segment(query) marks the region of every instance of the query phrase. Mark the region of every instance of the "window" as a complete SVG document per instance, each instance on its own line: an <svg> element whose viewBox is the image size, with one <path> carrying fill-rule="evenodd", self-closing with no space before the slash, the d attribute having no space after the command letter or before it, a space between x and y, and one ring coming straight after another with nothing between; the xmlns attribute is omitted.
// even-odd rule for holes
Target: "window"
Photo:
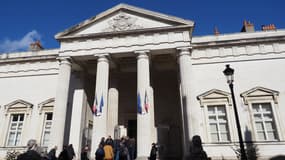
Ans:
<svg viewBox="0 0 285 160"><path fill-rule="evenodd" d="M8 133L7 146L18 146L20 144L20 140L22 132L24 119L24 114L12 114L11 117L10 125Z"/></svg>
<svg viewBox="0 0 285 160"><path fill-rule="evenodd" d="M207 107L208 109L208 123L210 130L211 140L214 142L226 142L230 140L229 137L228 121L227 118L226 109L225 105L211 105Z"/></svg>
<svg viewBox="0 0 285 160"><path fill-rule="evenodd" d="M8 104L4 105L4 109L5 115L4 119L3 126L1 126L1 130L3 127L3 129L5 136L4 136L6 139L2 141L4 143L0 145L11 147L12 146L23 146L27 143L22 140L22 135L26 134L25 132L29 131L29 126L26 125L26 122L30 122L33 104L30 103L26 101L19 99L14 101L13 101Z"/></svg>
<svg viewBox="0 0 285 160"><path fill-rule="evenodd" d="M43 134L42 135L42 146L48 146L48 145L50 138L51 128L52 122L52 118L53 114L51 113L45 113L44 118Z"/></svg>
<svg viewBox="0 0 285 160"><path fill-rule="evenodd" d="M198 96L197 98L200 102L201 106L201 111L203 118L204 133L207 135L204 138L203 136L204 142L215 143L227 143L231 142L233 138L232 131L233 126L234 126L232 118L233 117L232 112L231 100L230 93L215 89L212 89Z"/></svg>
<svg viewBox="0 0 285 160"><path fill-rule="evenodd" d="M278 120L280 120L278 114L279 109L278 108L278 103L277 98L280 92L269 89L262 87L256 87L242 93L241 96L243 99L245 105L248 105L249 109L249 113L251 118L251 122L252 126L251 127L254 134L253 139L254 137L256 141L276 141L280 140L280 134L283 134L280 132L280 125Z"/></svg>
<svg viewBox="0 0 285 160"><path fill-rule="evenodd" d="M52 124L53 114L54 98L50 98L42 102L38 105L39 113L40 118L42 123L41 124L43 125L39 126L39 137L41 137L40 144L41 142L41 146L48 147L50 140L51 130Z"/></svg>
<svg viewBox="0 0 285 160"><path fill-rule="evenodd" d="M278 140L277 132L272 110L271 103L253 103L252 106L252 113L254 118L254 124L256 129L257 139L260 140Z"/></svg>

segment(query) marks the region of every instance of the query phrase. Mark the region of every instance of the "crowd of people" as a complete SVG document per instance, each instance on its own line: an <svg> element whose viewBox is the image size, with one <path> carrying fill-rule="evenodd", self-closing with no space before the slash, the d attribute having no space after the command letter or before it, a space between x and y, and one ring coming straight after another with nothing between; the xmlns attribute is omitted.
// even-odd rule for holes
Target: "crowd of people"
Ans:
<svg viewBox="0 0 285 160"><path fill-rule="evenodd" d="M36 140L32 139L28 141L27 146L27 151L17 156L17 160L72 160L75 156L75 154L74 149L72 144L67 145L63 146L63 150L61 152L58 157L56 156L57 146L54 146L47 154L43 152L41 147L38 146Z"/></svg>
<svg viewBox="0 0 285 160"><path fill-rule="evenodd" d="M102 137L97 149L96 150L95 155L95 159L98 160L134 160L136 157L136 143L134 138L122 137L121 139L117 139L113 140L110 135L108 138Z"/></svg>
<svg viewBox="0 0 285 160"><path fill-rule="evenodd" d="M110 136L106 137L108 138L102 137L97 149L96 150L95 155L95 159L98 160L135 160L136 156L136 143L134 138L122 137L121 139L117 139L113 140ZM58 157L56 156L57 146L55 146L46 154L42 153L41 149L37 146L36 140L32 139L28 141L27 147L27 151L21 154L17 157L17 160L70 160L74 159L76 155L75 154L72 144L67 145L63 146L63 148ZM83 147L82 152L81 150L80 160L89 160L88 156L90 151L88 144L87 146Z"/></svg>
<svg viewBox="0 0 285 160"><path fill-rule="evenodd" d="M110 135L106 138L102 137L97 149L96 148L95 157L96 160L135 160L136 156L136 142L134 138L122 137L121 139L117 139L113 140ZM40 151L37 145L36 140L32 139L27 142L27 151L21 154L17 158L17 160L72 160L76 157L72 144L66 145L68 146L63 146L63 150L60 153L58 157L56 156L57 146L51 149L48 153L43 155ZM190 148L190 160L207 160L208 158L206 152L203 150L202 143L200 136L196 135L197 136L193 136L192 141ZM157 150L158 152L157 145L153 142L150 153L149 160L156 160L157 156ZM88 144L82 150L80 158L82 160L89 160L88 156L88 152L90 151Z"/></svg>

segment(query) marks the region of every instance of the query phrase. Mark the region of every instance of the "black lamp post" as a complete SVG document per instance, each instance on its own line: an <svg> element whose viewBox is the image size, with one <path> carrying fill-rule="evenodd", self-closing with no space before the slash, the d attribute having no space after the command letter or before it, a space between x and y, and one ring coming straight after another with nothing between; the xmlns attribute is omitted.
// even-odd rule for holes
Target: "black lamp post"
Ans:
<svg viewBox="0 0 285 160"><path fill-rule="evenodd" d="M223 72L227 79L227 84L228 82L231 93L233 104L234 111L235 115L236 123L238 134L240 147L241 159L242 160L247 160L247 158L243 141L241 129L240 124L238 113L236 105L235 97L234 92L233 85L234 77L234 69L230 68L230 65L226 65L226 69Z"/></svg>

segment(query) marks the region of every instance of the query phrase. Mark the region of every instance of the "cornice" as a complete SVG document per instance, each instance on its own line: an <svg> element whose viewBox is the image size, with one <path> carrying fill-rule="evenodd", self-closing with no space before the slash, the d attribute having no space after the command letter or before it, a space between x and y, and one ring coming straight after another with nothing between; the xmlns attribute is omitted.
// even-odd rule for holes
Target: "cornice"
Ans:
<svg viewBox="0 0 285 160"><path fill-rule="evenodd" d="M135 35L140 34L155 33L171 31L178 31L185 30L190 28L192 31L193 26L187 25L182 25L180 26L160 27L156 28L148 28L133 30L122 31L110 32L106 32L90 34L77 35L73 36L68 36L58 37L58 40L63 41L81 39L99 38L105 38L117 36Z"/></svg>
<svg viewBox="0 0 285 160"><path fill-rule="evenodd" d="M192 45L193 49L208 48L214 47L231 46L245 45L256 44L265 43L280 42L285 41L285 37L278 38L274 37L276 38L263 38L255 39L257 38L242 40L238 40L220 41L216 42L216 41L211 42L199 43L192 43Z"/></svg>
<svg viewBox="0 0 285 160"><path fill-rule="evenodd" d="M43 55L37 56L21 57L10 58L4 59L0 59L0 64L6 63L10 63L17 62L17 63L22 62L37 61L46 60L56 60L58 56L58 54L55 54L51 55Z"/></svg>
<svg viewBox="0 0 285 160"><path fill-rule="evenodd" d="M215 36L216 35L210 36L192 37L192 45L193 49L202 48L206 48L224 46L244 45L253 44L268 43L285 41L285 30L279 30L277 31L265 32L243 33L238 33L221 35Z"/></svg>

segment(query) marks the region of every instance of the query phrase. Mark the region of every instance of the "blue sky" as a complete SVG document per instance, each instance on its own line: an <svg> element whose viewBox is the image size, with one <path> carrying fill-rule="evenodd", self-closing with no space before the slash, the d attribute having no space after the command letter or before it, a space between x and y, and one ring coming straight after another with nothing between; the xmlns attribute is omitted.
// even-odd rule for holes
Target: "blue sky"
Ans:
<svg viewBox="0 0 285 160"><path fill-rule="evenodd" d="M285 28L285 0L194 0L108 0L1 0L0 7L0 17L1 21L0 34L0 53L26 50L30 42L36 39L40 39L45 48L58 48L59 44L54 38L55 34L68 28L120 3L124 3L178 17L195 21L194 35L196 36L213 34L214 27L217 26L221 33L230 33L239 32L242 26L242 21L246 19L254 23L256 30L260 30L262 24L274 24L279 29Z"/></svg>

